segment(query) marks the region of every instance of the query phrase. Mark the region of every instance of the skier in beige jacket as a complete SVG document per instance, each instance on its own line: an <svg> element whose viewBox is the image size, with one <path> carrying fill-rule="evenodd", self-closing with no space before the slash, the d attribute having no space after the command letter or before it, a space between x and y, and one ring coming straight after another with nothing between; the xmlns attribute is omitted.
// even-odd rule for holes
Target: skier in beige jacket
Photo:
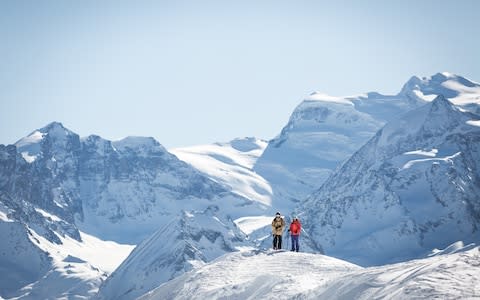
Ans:
<svg viewBox="0 0 480 300"><path fill-rule="evenodd" d="M285 228L285 222L282 217L281 219L281 213L277 212L275 217L272 222L273 243L273 249L276 250L282 249L282 238L283 232Z"/></svg>

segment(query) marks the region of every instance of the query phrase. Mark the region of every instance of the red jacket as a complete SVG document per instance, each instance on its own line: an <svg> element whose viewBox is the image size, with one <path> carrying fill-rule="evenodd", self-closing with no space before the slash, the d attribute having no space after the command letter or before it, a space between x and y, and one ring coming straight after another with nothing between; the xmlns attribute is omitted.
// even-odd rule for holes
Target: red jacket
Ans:
<svg viewBox="0 0 480 300"><path fill-rule="evenodd" d="M298 219L296 220L294 220L290 225L290 231L291 235L300 235L301 229L301 224Z"/></svg>

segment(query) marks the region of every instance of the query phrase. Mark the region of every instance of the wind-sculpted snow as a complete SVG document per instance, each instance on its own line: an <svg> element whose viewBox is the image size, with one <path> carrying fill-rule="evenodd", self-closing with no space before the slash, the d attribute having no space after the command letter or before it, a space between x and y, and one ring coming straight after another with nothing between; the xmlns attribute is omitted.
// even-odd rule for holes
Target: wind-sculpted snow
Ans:
<svg viewBox="0 0 480 300"><path fill-rule="evenodd" d="M211 263L183 275L143 295L140 299L275 299L435 299L467 299L480 297L480 256L479 247L467 251L378 267L364 268L323 255L287 252L247 252L228 254Z"/></svg>
<svg viewBox="0 0 480 300"><path fill-rule="evenodd" d="M436 100L388 124L357 152L304 203L304 225L328 254L364 265L379 264L410 259L437 247L444 247L459 239L468 242L480 242L480 127L469 125L468 121L480 117L460 110L440 95Z"/></svg>

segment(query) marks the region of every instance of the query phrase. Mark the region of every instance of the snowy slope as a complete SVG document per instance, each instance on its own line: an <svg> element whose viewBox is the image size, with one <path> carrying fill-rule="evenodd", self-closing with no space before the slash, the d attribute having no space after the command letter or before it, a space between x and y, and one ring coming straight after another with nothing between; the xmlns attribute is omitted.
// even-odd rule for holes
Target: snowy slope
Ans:
<svg viewBox="0 0 480 300"><path fill-rule="evenodd" d="M244 236L231 220L223 218L218 208L210 207L203 211L186 211L179 217L171 220L168 224L161 228L148 239L141 243L107 280L101 287L98 295L98 299L134 299L159 285L172 279L190 270L227 253L236 251L237 247L245 247L246 243Z"/></svg>
<svg viewBox="0 0 480 300"><path fill-rule="evenodd" d="M326 256L315 254L284 252L245 252L228 254L211 263L183 275L167 283L144 295L141 299L392 299L429 299L436 298L447 299L480 297L480 251L477 247L464 251L380 267L362 268L352 264Z"/></svg>
<svg viewBox="0 0 480 300"><path fill-rule="evenodd" d="M89 298L96 294L101 283L128 255L134 247L129 245L122 245L112 242L106 242L80 232L82 242L67 236L59 238L61 243L58 244L50 241L38 234L31 228L22 223L9 218L9 211L3 206L0 210L0 238L2 242L0 246L0 268L2 275L0 282L0 296L5 298L38 299L58 299L62 298L77 299ZM58 218L50 214L48 218Z"/></svg>
<svg viewBox="0 0 480 300"><path fill-rule="evenodd" d="M62 241L62 245L53 244L46 240L42 237L32 232L32 238L37 241L38 247L47 253L51 262L51 266L45 274L37 280L19 290L15 294L23 299L86 299L90 299L96 295L101 284L118 266L127 257L134 247L130 245L121 245L114 242L109 242L103 241L91 236L81 233L83 242L79 242L68 237Z"/></svg>
<svg viewBox="0 0 480 300"><path fill-rule="evenodd" d="M263 152L267 145L265 141L253 138L245 138L241 139L236 139L227 143L217 143L209 145L202 145L182 148L170 149L168 150L180 159L190 164L200 171L206 174L212 179L225 185L231 187L232 191L250 200L259 202L267 207L271 206L272 199L272 190L268 182L252 170L254 164Z"/></svg>
<svg viewBox="0 0 480 300"><path fill-rule="evenodd" d="M440 95L432 102L389 123L358 151L303 204L303 218L305 227L327 254L365 265L377 264L414 258L435 247L444 247L458 240L478 243L480 239L480 129L479 116L459 109Z"/></svg>

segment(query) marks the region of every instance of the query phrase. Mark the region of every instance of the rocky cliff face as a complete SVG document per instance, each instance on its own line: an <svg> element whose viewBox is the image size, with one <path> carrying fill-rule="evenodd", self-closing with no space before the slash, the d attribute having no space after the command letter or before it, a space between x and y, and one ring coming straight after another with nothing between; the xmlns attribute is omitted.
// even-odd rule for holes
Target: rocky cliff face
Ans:
<svg viewBox="0 0 480 300"><path fill-rule="evenodd" d="M58 123L52 123L16 143L16 146L2 146L1 167L3 202L25 221L31 222L36 214L42 223L43 215L34 212L36 207L58 217L61 221L55 223L55 231L79 239L78 228L101 238L130 243L137 243L152 233L167 220L179 213L179 208L187 204L194 208L225 197L230 199L232 205L241 204L248 206L251 201L230 193L228 189L203 175L171 154L152 138L136 137L129 137L120 141L112 142L97 136L90 136L83 139ZM44 225L44 230L50 240L54 240L56 236L48 232L52 226Z"/></svg>

